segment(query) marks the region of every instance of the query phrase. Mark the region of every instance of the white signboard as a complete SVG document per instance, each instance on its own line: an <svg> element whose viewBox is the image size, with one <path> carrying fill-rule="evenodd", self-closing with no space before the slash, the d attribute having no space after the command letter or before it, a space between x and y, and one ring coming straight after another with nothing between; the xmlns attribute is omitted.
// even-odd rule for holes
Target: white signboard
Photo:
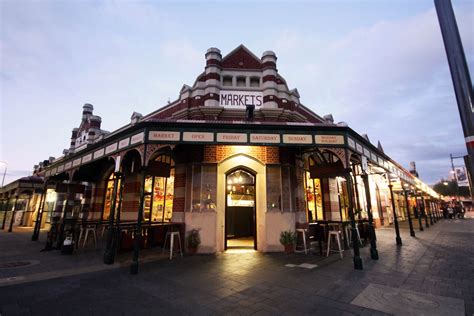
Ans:
<svg viewBox="0 0 474 316"><path fill-rule="evenodd" d="M263 93L258 91L233 91L221 90L220 92L219 105L225 107L244 108L248 105L253 105L257 108L263 105Z"/></svg>
<svg viewBox="0 0 474 316"><path fill-rule="evenodd" d="M455 170L455 174L458 186L469 186L469 184L465 167L456 167Z"/></svg>
<svg viewBox="0 0 474 316"><path fill-rule="evenodd" d="M103 148L100 149L95 151L94 154L94 159L96 159L103 156L104 154L105 149Z"/></svg>
<svg viewBox="0 0 474 316"><path fill-rule="evenodd" d="M83 163L84 163L88 162L92 160L92 153L89 154L84 156L83 155L82 162Z"/></svg>
<svg viewBox="0 0 474 316"><path fill-rule="evenodd" d="M120 149L125 147L129 145L130 141L130 138L126 138L126 139L121 140L118 145L119 150Z"/></svg>
<svg viewBox="0 0 474 316"><path fill-rule="evenodd" d="M134 144L140 142L144 141L143 140L144 134L142 131L141 133L134 135L131 137L131 142L129 143Z"/></svg>
<svg viewBox="0 0 474 316"><path fill-rule="evenodd" d="M313 143L312 139L312 135L307 135L289 134L284 134L283 137L283 141L284 143L295 144L311 144Z"/></svg>
<svg viewBox="0 0 474 316"><path fill-rule="evenodd" d="M116 149L117 151L117 143L113 143L115 144L112 144L106 147L105 150L105 154L108 154L114 152Z"/></svg>
<svg viewBox="0 0 474 316"><path fill-rule="evenodd" d="M217 136L217 141L220 142L231 142L240 143L247 142L247 134L241 133L218 133Z"/></svg>
<svg viewBox="0 0 474 316"><path fill-rule="evenodd" d="M250 142L253 143L280 143L280 135L278 134L250 134Z"/></svg>
<svg viewBox="0 0 474 316"><path fill-rule="evenodd" d="M329 144L340 145L344 144L344 136L340 135L316 135L315 138L315 142L318 144Z"/></svg>
<svg viewBox="0 0 474 316"><path fill-rule="evenodd" d="M179 141L180 139L180 132L168 131L153 131L149 132L149 140L156 141Z"/></svg>
<svg viewBox="0 0 474 316"><path fill-rule="evenodd" d="M214 139L214 133L208 132L183 132L183 141L200 142L212 142Z"/></svg>

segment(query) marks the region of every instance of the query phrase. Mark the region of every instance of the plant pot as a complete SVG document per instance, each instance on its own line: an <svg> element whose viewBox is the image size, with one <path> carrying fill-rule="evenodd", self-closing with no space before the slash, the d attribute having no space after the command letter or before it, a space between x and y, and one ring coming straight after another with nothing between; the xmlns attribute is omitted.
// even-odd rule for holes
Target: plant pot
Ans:
<svg viewBox="0 0 474 316"><path fill-rule="evenodd" d="M188 247L187 250L187 254L191 255L195 255L197 252L197 247Z"/></svg>
<svg viewBox="0 0 474 316"><path fill-rule="evenodd" d="M295 244L286 244L285 243L284 248L285 253L290 254L294 253L295 251Z"/></svg>

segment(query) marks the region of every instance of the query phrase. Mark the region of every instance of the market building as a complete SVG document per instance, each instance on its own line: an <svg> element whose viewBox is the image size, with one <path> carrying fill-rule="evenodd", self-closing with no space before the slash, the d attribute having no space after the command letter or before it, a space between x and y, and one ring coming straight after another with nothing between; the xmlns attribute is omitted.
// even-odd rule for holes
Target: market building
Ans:
<svg viewBox="0 0 474 316"><path fill-rule="evenodd" d="M361 136L345 123L335 123L331 115L320 116L301 103L298 91L289 87L285 79L278 73L275 52L265 51L260 59L242 45L223 57L219 49L211 48L206 52L204 71L198 75L192 86L185 85L181 88L178 99L145 116L133 111L130 123L110 133L100 129L100 117L93 115L93 105L85 104L80 126L72 132L70 147L63 156L35 169L35 175L45 179L44 194L37 218L35 232L54 223L61 225L58 236L58 244L68 232L68 224L78 222L108 228L110 239L124 248L130 248L134 239L143 247L163 244L164 228L174 226L183 236L192 229L199 229L201 238L200 253L220 252L233 247L247 247L264 252L281 251L280 235L282 231L305 227L310 223L338 222L347 226L350 220L367 221L369 215L367 209L370 203L375 226L391 225L395 218L403 220L414 206L435 217L437 194L384 153L381 146L372 144L367 136ZM403 193L408 190L412 193L408 197Z"/></svg>

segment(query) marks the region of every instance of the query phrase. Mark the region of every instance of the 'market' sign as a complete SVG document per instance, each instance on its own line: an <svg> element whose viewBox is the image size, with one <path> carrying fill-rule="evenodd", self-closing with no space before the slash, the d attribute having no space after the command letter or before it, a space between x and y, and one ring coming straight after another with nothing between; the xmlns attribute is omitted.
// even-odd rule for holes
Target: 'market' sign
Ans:
<svg viewBox="0 0 474 316"><path fill-rule="evenodd" d="M248 105L253 105L257 108L263 105L263 96L262 92L246 91L224 91L220 90L220 106L227 107L240 107L244 108Z"/></svg>

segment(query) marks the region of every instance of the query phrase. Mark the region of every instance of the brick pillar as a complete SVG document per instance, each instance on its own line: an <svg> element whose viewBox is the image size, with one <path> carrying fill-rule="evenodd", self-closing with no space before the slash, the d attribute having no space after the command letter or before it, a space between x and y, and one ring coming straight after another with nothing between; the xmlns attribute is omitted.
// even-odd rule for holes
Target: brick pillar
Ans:
<svg viewBox="0 0 474 316"><path fill-rule="evenodd" d="M184 222L185 201L186 189L186 165L176 165L175 169L174 190L172 222Z"/></svg>
<svg viewBox="0 0 474 316"><path fill-rule="evenodd" d="M120 221L136 221L138 216L138 212L140 197L140 173L136 172L131 174L125 175L123 191L121 212ZM118 199L118 192L117 197ZM119 192L119 190L116 191Z"/></svg>

